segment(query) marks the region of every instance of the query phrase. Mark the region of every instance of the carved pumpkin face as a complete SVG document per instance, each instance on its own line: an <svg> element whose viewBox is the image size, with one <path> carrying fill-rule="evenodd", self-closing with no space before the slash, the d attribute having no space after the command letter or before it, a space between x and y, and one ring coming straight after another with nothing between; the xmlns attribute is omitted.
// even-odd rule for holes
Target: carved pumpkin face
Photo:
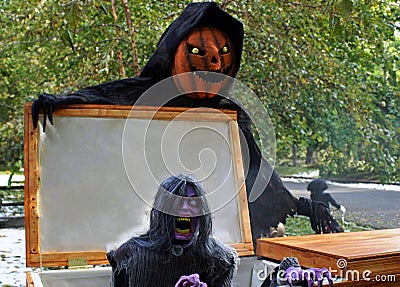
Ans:
<svg viewBox="0 0 400 287"><path fill-rule="evenodd" d="M186 72L209 71L226 75L233 76L235 69L235 57L232 43L225 33L217 28L204 26L193 29L189 34L182 39L176 51L172 65L172 75L177 75L179 76L173 78L177 87L181 92L189 92L188 96L194 98L210 98L215 96L227 82L226 77L201 72L194 74L179 75ZM190 92L199 90L208 92Z"/></svg>

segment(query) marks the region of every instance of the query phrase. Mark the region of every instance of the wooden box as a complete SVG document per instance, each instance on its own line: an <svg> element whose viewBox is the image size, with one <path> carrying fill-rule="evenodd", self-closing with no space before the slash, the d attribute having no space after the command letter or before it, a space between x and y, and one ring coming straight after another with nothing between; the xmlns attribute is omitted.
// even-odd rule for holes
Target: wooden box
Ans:
<svg viewBox="0 0 400 287"><path fill-rule="evenodd" d="M25 104L25 126L24 143L26 255L27 266L39 268L61 266L70 267L74 265L99 265L108 264L106 252L117 247L131 237L145 232L148 227L151 205L160 182L171 175L183 172L192 173L201 181L213 213L214 236L235 247L240 255L253 255L253 248L245 187L239 135L235 112L227 110L141 107L97 105L77 105L58 109L54 114L54 125L47 124L45 134L42 129L41 118L37 129L33 129L31 109L31 104ZM65 270L28 273L28 282L33 286L96 286L108 285L110 267L87 270Z"/></svg>
<svg viewBox="0 0 400 287"><path fill-rule="evenodd" d="M325 267L331 270L332 275L340 279L335 282L334 286L399 286L400 276L400 229L365 231L346 233L308 235L295 237L273 238L257 239L257 255L273 260L280 261L285 257L297 257L302 267L309 268L314 267L321 268Z"/></svg>

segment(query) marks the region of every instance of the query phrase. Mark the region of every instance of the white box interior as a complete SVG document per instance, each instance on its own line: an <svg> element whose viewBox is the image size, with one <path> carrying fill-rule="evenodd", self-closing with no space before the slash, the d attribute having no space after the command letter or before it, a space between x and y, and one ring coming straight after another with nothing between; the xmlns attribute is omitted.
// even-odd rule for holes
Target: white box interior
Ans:
<svg viewBox="0 0 400 287"><path fill-rule="evenodd" d="M99 268L88 269L78 270L57 270L37 272L32 272L32 277L35 287L95 287L110 286L111 268L109 267L103 267Z"/></svg>
<svg viewBox="0 0 400 287"><path fill-rule="evenodd" d="M183 172L190 172L200 179L205 190L213 215L214 236L227 243L238 243L242 240L239 205L235 199L237 188L235 180L228 122L205 122L152 120L150 126L148 120L138 119L115 119L68 117L57 117L53 126L48 125L45 133L40 133L39 140L40 178L41 182L38 201L40 214L40 247L42 252L59 252L108 250L116 248L129 238L144 233L148 229L150 207L160 182L172 174ZM142 138L137 135L147 135Z"/></svg>

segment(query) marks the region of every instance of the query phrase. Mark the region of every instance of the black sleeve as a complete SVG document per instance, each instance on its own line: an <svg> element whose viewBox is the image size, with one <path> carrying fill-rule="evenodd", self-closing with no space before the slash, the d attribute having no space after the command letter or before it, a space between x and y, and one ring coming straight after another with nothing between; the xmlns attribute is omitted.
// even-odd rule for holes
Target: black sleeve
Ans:
<svg viewBox="0 0 400 287"><path fill-rule="evenodd" d="M270 227L276 227L280 222L285 223L287 215L294 215L296 211L296 199L285 186L278 174L263 156L252 134L251 121L248 115L239 109L239 119L238 123L240 128L240 138L244 168L246 176L246 189L248 196L248 201L253 240L254 245L257 239L262 235L268 234Z"/></svg>
<svg viewBox="0 0 400 287"><path fill-rule="evenodd" d="M117 268L117 263L114 256L115 252L116 251L111 251L107 253L107 258L112 268L112 273L110 281L110 287L129 287L129 278L126 273L126 269L122 268L122 269Z"/></svg>
<svg viewBox="0 0 400 287"><path fill-rule="evenodd" d="M325 192L325 196L327 200L327 202L328 202L338 209L340 208L340 204L337 203L331 195L332 194L326 193Z"/></svg>
<svg viewBox="0 0 400 287"><path fill-rule="evenodd" d="M52 125L53 123L53 113L57 108L75 104L101 104L124 105L133 105L143 93L145 91L154 83L152 78L139 77L125 79L112 81L89 87L79 90L70 94L64 95L41 94L38 98L33 101L32 108L32 114L33 124L36 129L39 118L39 113L42 111L44 115L43 124L43 130L45 130L46 124L46 119L47 117Z"/></svg>

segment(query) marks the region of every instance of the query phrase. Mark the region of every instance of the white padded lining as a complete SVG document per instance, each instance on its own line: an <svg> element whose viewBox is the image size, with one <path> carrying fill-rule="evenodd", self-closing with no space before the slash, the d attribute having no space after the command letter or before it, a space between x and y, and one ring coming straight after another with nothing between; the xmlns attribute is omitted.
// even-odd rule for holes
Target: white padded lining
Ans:
<svg viewBox="0 0 400 287"><path fill-rule="evenodd" d="M110 286L111 271L111 267L102 267L98 268L79 270L61 270L43 271L39 273L32 273L32 278L36 287L90 287L99 286L97 287L105 286L103 287Z"/></svg>
<svg viewBox="0 0 400 287"><path fill-rule="evenodd" d="M39 138L40 178L41 182L39 194L40 238L40 245L42 252L60 252L109 250L117 247L129 238L145 232L148 227L150 207L139 197L135 190L140 191L140 195L148 204L152 202L160 182L172 174L191 171L197 177L203 179L202 184L209 196L208 200L213 210L225 205L213 214L214 236L227 243L236 243L241 241L241 232L237 200L231 200L236 193L236 187L229 140L229 127L227 122L205 122L173 121L153 120L149 130L145 130L149 121L140 119L129 119L124 132L125 119L88 118L74 117L56 117L54 126L48 125L45 133L40 133ZM146 138L137 136L146 134ZM189 132L191 136L183 136ZM162 163L167 161L167 167Z"/></svg>

